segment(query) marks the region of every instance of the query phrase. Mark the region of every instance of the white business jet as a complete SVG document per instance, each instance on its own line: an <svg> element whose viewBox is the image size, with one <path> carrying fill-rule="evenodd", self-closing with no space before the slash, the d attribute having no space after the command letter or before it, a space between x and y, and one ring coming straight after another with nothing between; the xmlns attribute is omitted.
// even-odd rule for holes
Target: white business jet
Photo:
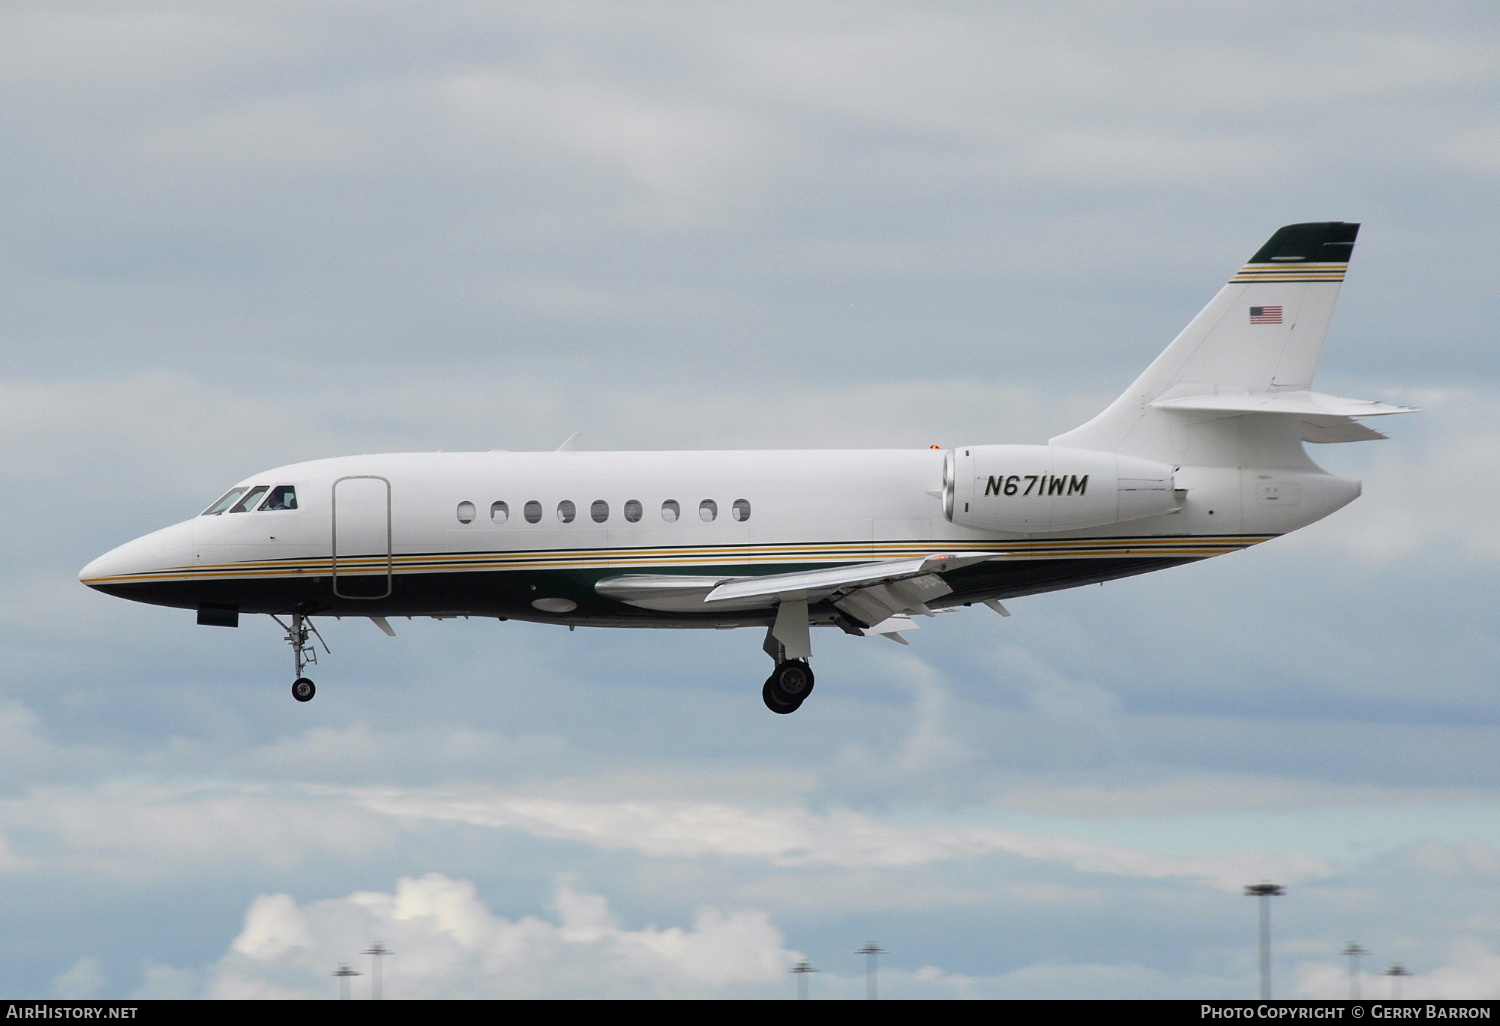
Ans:
<svg viewBox="0 0 1500 1026"><path fill-rule="evenodd" d="M83 584L122 598L196 610L198 624L234 627L243 613L272 614L286 631L296 667L293 695L305 703L316 693L305 668L316 661L314 616L367 617L389 635L389 617L495 617L576 626L766 629L764 649L776 663L762 696L773 713L794 712L813 689L811 627L832 625L851 635L903 639L919 617L979 602L1005 616L1002 600L1136 575L1245 548L1320 520L1359 496L1360 482L1324 472L1302 445L1384 438L1359 420L1413 409L1313 392L1310 388L1359 225L1329 222L1292 225L1279 229L1129 388L1097 417L1043 445L966 445L947 450L584 452L492 452L365 455L296 463L247 477L196 517L119 546L81 570Z"/></svg>

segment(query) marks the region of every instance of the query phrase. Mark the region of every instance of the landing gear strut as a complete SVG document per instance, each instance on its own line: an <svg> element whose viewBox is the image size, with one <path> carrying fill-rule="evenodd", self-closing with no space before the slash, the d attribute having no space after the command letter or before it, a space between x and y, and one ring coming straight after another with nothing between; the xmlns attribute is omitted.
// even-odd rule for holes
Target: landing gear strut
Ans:
<svg viewBox="0 0 1500 1026"><path fill-rule="evenodd" d="M814 688L814 674L805 660L783 660L778 662L771 675L764 684L762 694L763 700L768 709L777 714L788 714L796 711Z"/></svg>
<svg viewBox="0 0 1500 1026"><path fill-rule="evenodd" d="M765 704L774 714L788 714L797 710L814 688L814 676L807 660L812 654L809 633L810 625L806 600L802 598L786 598L778 603L775 620L768 628L762 650L775 661L775 668L763 686L762 695Z"/></svg>
<svg viewBox="0 0 1500 1026"><path fill-rule="evenodd" d="M286 631L285 639L293 649L296 678L291 687L293 697L299 702L308 702L316 695L315 682L303 675L306 666L317 664L316 647L309 639L315 636L327 652L331 651L309 617L300 611L291 613L291 621L289 625L273 614L272 618Z"/></svg>

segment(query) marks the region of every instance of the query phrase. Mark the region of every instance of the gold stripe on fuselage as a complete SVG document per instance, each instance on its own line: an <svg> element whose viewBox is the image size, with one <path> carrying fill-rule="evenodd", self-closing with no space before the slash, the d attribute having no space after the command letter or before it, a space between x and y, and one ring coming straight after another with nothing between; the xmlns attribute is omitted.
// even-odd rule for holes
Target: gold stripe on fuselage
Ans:
<svg viewBox="0 0 1500 1026"><path fill-rule="evenodd" d="M339 559L338 574L358 575L391 572L403 574L512 571L558 569L605 569L640 570L692 566L738 566L769 563L791 564L872 562L945 552L1004 550L997 559L1016 560L1103 558L1204 558L1240 550L1274 536L1235 536L1011 541L1007 542L913 543L854 542L850 543L595 550L556 550L349 557ZM330 557L170 567L148 573L94 578L84 583L95 584L317 576L330 576L334 569Z"/></svg>

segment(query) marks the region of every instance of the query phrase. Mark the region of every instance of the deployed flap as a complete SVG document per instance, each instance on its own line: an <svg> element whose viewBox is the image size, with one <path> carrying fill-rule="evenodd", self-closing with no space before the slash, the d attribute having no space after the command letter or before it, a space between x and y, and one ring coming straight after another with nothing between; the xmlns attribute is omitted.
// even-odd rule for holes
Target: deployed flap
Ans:
<svg viewBox="0 0 1500 1026"><path fill-rule="evenodd" d="M897 614L873 626L861 629L863 635L869 637L883 637L903 645L911 644L903 637L902 632L918 629L920 625L912 621L910 617L903 614Z"/></svg>
<svg viewBox="0 0 1500 1026"><path fill-rule="evenodd" d="M894 616L914 613L927 616L934 615L927 602L951 594L952 590L941 577L935 574L926 574L921 576L858 587L834 600L835 606L859 623L873 627Z"/></svg>
<svg viewBox="0 0 1500 1026"><path fill-rule="evenodd" d="M1354 418L1420 412L1415 408L1388 404L1375 401L1353 399L1305 390L1290 390L1274 392L1238 393L1234 392L1200 394L1174 398L1162 398L1149 403L1153 407L1165 409L1251 413L1292 414L1307 417L1329 417Z"/></svg>
<svg viewBox="0 0 1500 1026"><path fill-rule="evenodd" d="M917 629L921 626L904 614L896 614L870 627L861 629L861 633L867 636L890 635Z"/></svg>
<svg viewBox="0 0 1500 1026"><path fill-rule="evenodd" d="M818 592L825 596L841 590L871 586L939 573L991 559L1004 553L987 552L961 555L937 554L909 559L849 565L820 570L737 578L721 584L706 596L705 602L713 603L754 598L803 597L814 598Z"/></svg>

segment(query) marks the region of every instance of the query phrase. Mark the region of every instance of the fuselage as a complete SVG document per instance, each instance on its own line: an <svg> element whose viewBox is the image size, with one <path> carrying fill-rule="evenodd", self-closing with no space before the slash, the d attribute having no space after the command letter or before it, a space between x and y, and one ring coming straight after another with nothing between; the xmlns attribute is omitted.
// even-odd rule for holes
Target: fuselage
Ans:
<svg viewBox="0 0 1500 1026"><path fill-rule="evenodd" d="M1115 401L1090 420L1042 445L983 444L942 450L575 452L390 454L343 457L282 466L243 480L199 516L125 544L90 563L79 575L86 585L121 597L196 610L200 625L237 626L242 612L276 615L293 650L296 700L313 698L314 616L366 616L390 634L389 616L512 618L578 626L653 627L766 627L762 648L775 664L761 697L773 713L793 713L813 689L811 627L833 625L850 634L904 640L918 617L979 601L1008 616L1000 600L1122 578L1242 549L1320 520L1359 496L1359 482L1326 473L1309 458L1304 442L1340 443L1384 438L1362 419L1414 412L1411 408L1314 392L1311 385L1359 225L1310 221L1278 229Z"/></svg>
<svg viewBox="0 0 1500 1026"><path fill-rule="evenodd" d="M1273 468L1176 467L1176 512L1091 529L1045 533L977 531L951 522L943 506L944 450L416 453L352 456L287 465L245 478L239 500L121 546L89 564L79 577L92 588L137 601L210 611L368 616L482 616L601 626L726 627L769 623L775 605L647 609L602 592L599 583L631 575L753 576L943 553L998 552L1002 555L946 575L951 592L931 604L941 607L1048 591L1134 575L1243 548L1320 518L1358 495L1358 484L1305 465ZM833 622L834 610L813 608L813 623Z"/></svg>

